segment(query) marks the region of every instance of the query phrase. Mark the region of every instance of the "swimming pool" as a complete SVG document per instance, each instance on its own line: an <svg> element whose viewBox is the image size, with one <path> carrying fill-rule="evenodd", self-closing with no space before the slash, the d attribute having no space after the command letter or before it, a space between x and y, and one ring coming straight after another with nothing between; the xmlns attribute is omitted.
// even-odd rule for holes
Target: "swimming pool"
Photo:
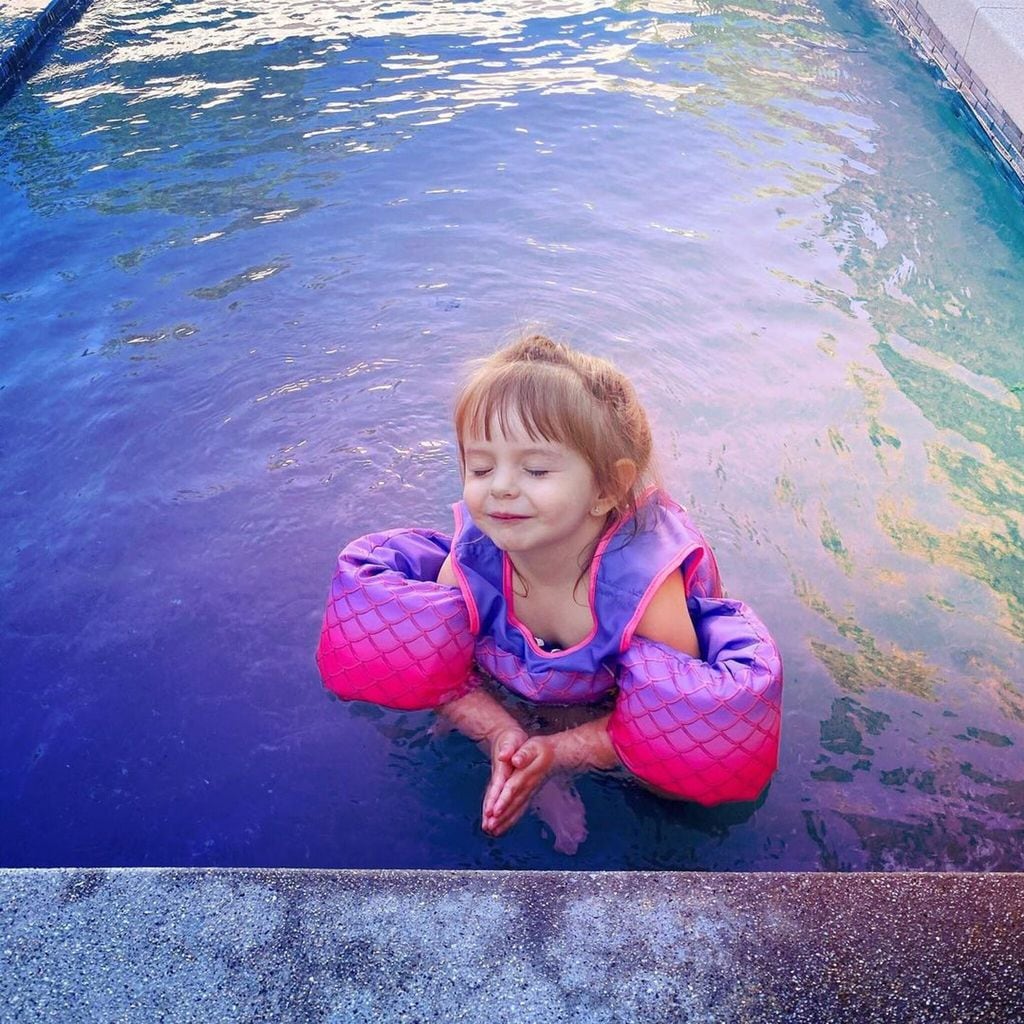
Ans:
<svg viewBox="0 0 1024 1024"><path fill-rule="evenodd" d="M827 2L432 4L161 4L144 13L119 0L96 0L45 65L2 108L0 299L0 518L1 860L4 865L113 864L774 869L1019 868L1022 853L1024 702L1024 415L1024 215L1017 196L959 122L949 97L866 7ZM460 366L527 320L621 363L636 380L656 424L666 485L706 528L731 591L746 598L772 626L787 661L782 768L758 806L707 810L667 805L612 776L581 781L591 836L572 859L555 852L536 818L493 841L476 824L487 767L467 740L430 735L431 718L329 702L311 659L336 549L367 530L414 523L444 529L459 487L446 405Z"/></svg>

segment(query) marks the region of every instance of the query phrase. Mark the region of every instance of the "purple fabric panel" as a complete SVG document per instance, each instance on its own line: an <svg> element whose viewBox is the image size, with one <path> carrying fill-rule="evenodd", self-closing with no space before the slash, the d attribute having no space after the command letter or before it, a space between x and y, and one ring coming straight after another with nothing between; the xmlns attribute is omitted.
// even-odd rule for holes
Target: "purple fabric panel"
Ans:
<svg viewBox="0 0 1024 1024"><path fill-rule="evenodd" d="M597 628L589 643L553 655L537 653L518 626L511 622L504 590L504 555L474 524L464 505L458 505L456 520L463 525L452 542L453 558L479 612L480 628L475 658L482 669L521 697L541 703L583 703L597 701L612 688L624 635L634 624L655 580L680 559L686 562L695 592L700 595L720 594L720 583L714 558L700 533L680 506L659 491L650 493L636 517L618 523L599 545L597 574L592 586Z"/></svg>
<svg viewBox="0 0 1024 1024"><path fill-rule="evenodd" d="M612 667L601 666L596 670L587 669L579 671L561 664L561 659L551 659L553 663L530 671L522 659L501 649L493 637L481 636L478 640L474 651L477 664L483 671L523 698L537 703L560 704L596 703L615 686L615 676Z"/></svg>
<svg viewBox="0 0 1024 1024"><path fill-rule="evenodd" d="M450 550L452 539L436 531L410 528L376 533L359 538L347 546L339 556L339 562L350 564L358 574L364 577L389 571L397 572L402 578L418 581L435 581L442 565Z"/></svg>

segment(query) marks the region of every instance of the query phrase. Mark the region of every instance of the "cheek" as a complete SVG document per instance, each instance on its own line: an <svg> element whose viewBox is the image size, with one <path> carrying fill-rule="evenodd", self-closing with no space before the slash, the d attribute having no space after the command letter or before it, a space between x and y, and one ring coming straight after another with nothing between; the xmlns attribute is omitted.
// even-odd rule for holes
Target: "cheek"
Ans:
<svg viewBox="0 0 1024 1024"><path fill-rule="evenodd" d="M466 477L463 481L462 491L464 500L469 504L480 500L486 489L483 485L483 481L477 478Z"/></svg>

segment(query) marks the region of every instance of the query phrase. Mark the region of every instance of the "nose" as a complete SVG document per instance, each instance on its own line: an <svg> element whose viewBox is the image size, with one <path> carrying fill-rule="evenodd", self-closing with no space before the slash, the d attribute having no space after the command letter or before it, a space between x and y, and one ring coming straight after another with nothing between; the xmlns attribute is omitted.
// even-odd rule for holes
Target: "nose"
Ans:
<svg viewBox="0 0 1024 1024"><path fill-rule="evenodd" d="M496 497L514 497L518 490L515 478L515 474L510 468L498 466L491 475L491 494Z"/></svg>

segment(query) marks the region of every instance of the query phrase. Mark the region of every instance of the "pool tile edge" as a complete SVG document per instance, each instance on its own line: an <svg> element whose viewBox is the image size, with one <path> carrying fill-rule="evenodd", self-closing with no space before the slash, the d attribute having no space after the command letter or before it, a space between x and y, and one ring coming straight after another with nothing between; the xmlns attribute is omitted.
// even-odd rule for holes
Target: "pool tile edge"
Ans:
<svg viewBox="0 0 1024 1024"><path fill-rule="evenodd" d="M1024 188L1024 0L872 0L914 46L922 58L933 65L964 100L1008 172Z"/></svg>
<svg viewBox="0 0 1024 1024"><path fill-rule="evenodd" d="M24 77L26 69L30 69L40 50L81 16L92 0L50 0L36 15L26 18L10 44L0 54L0 97L9 92Z"/></svg>

